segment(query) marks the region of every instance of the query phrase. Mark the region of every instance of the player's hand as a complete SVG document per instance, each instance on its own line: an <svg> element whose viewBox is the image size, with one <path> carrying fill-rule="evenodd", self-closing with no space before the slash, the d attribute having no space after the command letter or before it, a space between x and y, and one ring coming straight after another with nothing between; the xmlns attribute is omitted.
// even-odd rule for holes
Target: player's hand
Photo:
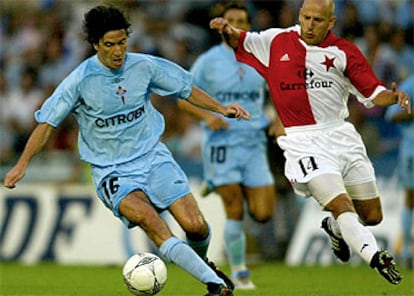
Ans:
<svg viewBox="0 0 414 296"><path fill-rule="evenodd" d="M229 25L227 20L221 17L216 17L211 20L209 24L211 29L215 29L216 30L221 34L223 34L225 26L231 26Z"/></svg>
<svg viewBox="0 0 414 296"><path fill-rule="evenodd" d="M205 124L211 129L211 130L216 131L223 129L227 130L229 128L229 124L223 118L223 117L216 114L210 113L208 118L204 119Z"/></svg>
<svg viewBox="0 0 414 296"><path fill-rule="evenodd" d="M250 118L250 113L244 109L238 104L236 103L234 103L230 105L225 107L225 111L224 111L223 115L230 118L235 118L239 120L243 119L245 120L249 120Z"/></svg>
<svg viewBox="0 0 414 296"><path fill-rule="evenodd" d="M267 132L269 136L274 138L274 143L276 143L276 141L279 136L286 135L284 127L279 120L274 120L269 126L268 130Z"/></svg>
<svg viewBox="0 0 414 296"><path fill-rule="evenodd" d="M25 174L25 169L18 165L15 165L6 175L4 181L4 186L11 189L14 188L15 188L17 182L23 178Z"/></svg>
<svg viewBox="0 0 414 296"><path fill-rule="evenodd" d="M218 17L213 19L210 22L210 28L213 29L217 30L220 34L222 34L226 43L234 49L237 48L241 32L242 31L234 27L225 19L221 17Z"/></svg>
<svg viewBox="0 0 414 296"><path fill-rule="evenodd" d="M221 34L225 33L226 34L231 35L240 33L239 32L239 30L234 27L225 19L221 17L216 17L211 20L209 24L211 29L215 29L216 30Z"/></svg>
<svg viewBox="0 0 414 296"><path fill-rule="evenodd" d="M397 90L397 84L394 82L392 82L391 86L391 90L394 95L397 98L397 102L396 103L400 105L402 109L408 110L406 111L409 113L411 113L411 105L410 98L407 93L403 92L404 91Z"/></svg>

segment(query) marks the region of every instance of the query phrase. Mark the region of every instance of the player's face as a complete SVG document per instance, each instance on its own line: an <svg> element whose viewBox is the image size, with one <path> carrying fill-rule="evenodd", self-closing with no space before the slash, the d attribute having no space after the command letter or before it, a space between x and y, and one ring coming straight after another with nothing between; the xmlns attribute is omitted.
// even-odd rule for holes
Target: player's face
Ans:
<svg viewBox="0 0 414 296"><path fill-rule="evenodd" d="M126 31L123 29L121 30L108 31L104 35L94 47L97 52L99 60L101 61L103 65L112 69L120 69L124 63L127 49L128 41L128 36Z"/></svg>
<svg viewBox="0 0 414 296"><path fill-rule="evenodd" d="M335 23L335 18L332 14L330 9L328 5L321 3L324 1L305 1L304 6L300 9L299 20L301 28L301 36L304 41L309 45L316 45L322 42L326 38L328 31L332 29Z"/></svg>
<svg viewBox="0 0 414 296"><path fill-rule="evenodd" d="M245 31L249 31L250 29L250 24L248 18L247 12L245 10L239 9L230 9L223 14L223 18L227 20L230 25L234 26L234 27Z"/></svg>

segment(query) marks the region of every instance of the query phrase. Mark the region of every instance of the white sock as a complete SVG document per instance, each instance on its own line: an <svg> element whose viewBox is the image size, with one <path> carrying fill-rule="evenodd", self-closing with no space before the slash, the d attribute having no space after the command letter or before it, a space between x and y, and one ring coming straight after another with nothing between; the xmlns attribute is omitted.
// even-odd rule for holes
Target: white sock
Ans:
<svg viewBox="0 0 414 296"><path fill-rule="evenodd" d="M354 252L358 254L369 264L372 258L377 251L379 251L376 240L372 233L364 226L359 222L358 215L352 212L345 212L338 216L337 221L343 238L348 245Z"/></svg>
<svg viewBox="0 0 414 296"><path fill-rule="evenodd" d="M338 223L333 217L329 217L328 222L330 226L331 229L335 235L341 238L342 238L342 236Z"/></svg>

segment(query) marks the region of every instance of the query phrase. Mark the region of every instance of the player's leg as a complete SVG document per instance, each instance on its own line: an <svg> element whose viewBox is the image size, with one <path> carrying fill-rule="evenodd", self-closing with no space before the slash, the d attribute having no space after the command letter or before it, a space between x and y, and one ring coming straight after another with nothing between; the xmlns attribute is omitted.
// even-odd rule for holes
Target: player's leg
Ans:
<svg viewBox="0 0 414 296"><path fill-rule="evenodd" d="M250 147L242 153L247 157L249 157L243 170L243 175L242 180L244 195L248 205L248 211L251 217L257 222L264 223L270 220L273 216L276 198L276 193L273 174L270 168L266 142L261 142L253 147Z"/></svg>
<svg viewBox="0 0 414 296"><path fill-rule="evenodd" d="M188 194L183 197L176 200L168 209L185 232L187 237L187 242L198 257L202 259L203 265L203 269L208 267L214 271L213 274L222 279L228 288L234 289L234 286L231 280L221 271L217 268L213 262L209 262L206 256L211 237L210 228L203 216L192 194ZM211 274L209 271L209 275L211 278Z"/></svg>
<svg viewBox="0 0 414 296"><path fill-rule="evenodd" d="M360 223L358 216L353 207L352 202L346 194L340 194L330 201L325 207L328 210L332 212L333 217L337 223L342 237L346 243L352 250L353 252L358 254L368 263L370 263L373 256L379 250L375 239L371 232L366 227Z"/></svg>
<svg viewBox="0 0 414 296"><path fill-rule="evenodd" d="M344 180L348 194L352 199L361 225L375 225L382 221L382 211L380 199L374 176L374 170L371 163L366 155L361 153L362 158L355 160L347 172ZM369 263L371 267L375 269L385 278L391 283L395 284L399 284L402 279L402 275L396 270L394 258L388 251L378 249L376 253L370 258L371 251L369 250L371 246L368 242L365 242L361 250L360 255ZM345 231L341 228L342 235ZM368 252L364 251L368 248ZM361 254L363 251L366 254ZM363 228L368 231L366 227Z"/></svg>
<svg viewBox="0 0 414 296"><path fill-rule="evenodd" d="M159 249L162 255L169 261L174 263L202 282L206 284L210 292L220 289L224 289L224 281L216 275L214 271L195 253L193 249L180 239L174 237L165 221L159 215L142 191L134 191L121 201L119 207L119 213L131 223L140 226ZM204 227L208 230L207 225Z"/></svg>
<svg viewBox="0 0 414 296"><path fill-rule="evenodd" d="M189 194L175 201L169 208L170 212L186 234L187 242L193 249L202 259L206 259L208 249L211 238L209 226L205 220L192 194Z"/></svg>
<svg viewBox="0 0 414 296"><path fill-rule="evenodd" d="M210 295L219 295L225 293L232 295L231 289L227 289L223 281L187 243L173 236L167 224L158 214L157 209L167 209L176 202L190 194L190 187L186 175L172 157L165 145L159 143L151 153L144 159L129 163L127 168L123 167L121 172L125 174L129 167L131 174L126 177L120 177L118 190L116 194L121 196L114 198L113 204L115 215L120 215L123 221L126 214L130 224L138 223L148 233L150 237L159 248L160 252L167 261L174 263L197 279L206 284ZM189 206L188 213L194 213L193 208ZM199 211L192 217L201 216ZM208 229L203 218L204 229ZM141 188L142 190L134 191L134 188ZM118 208L120 213L115 213ZM196 205L194 200L192 204Z"/></svg>
<svg viewBox="0 0 414 296"><path fill-rule="evenodd" d="M331 231L336 235L342 237L346 243L354 252L359 254L365 261L369 263L374 255L378 250L377 244L371 232L360 223L352 201L346 192L341 176L334 174L325 174L314 178L308 183L308 187L312 195L325 209L331 212L333 217L329 221Z"/></svg>
<svg viewBox="0 0 414 296"><path fill-rule="evenodd" d="M242 177L240 168L245 160L243 157L236 157L241 154L239 153L240 145L236 146L226 146L227 139L220 143L207 143L203 150L203 167L205 180L212 190L213 190L221 197L226 217L223 234L224 238L225 247L228 257L230 266L238 266L245 265L245 254L246 246L243 217L244 217L244 203L243 192L239 184Z"/></svg>
<svg viewBox="0 0 414 296"><path fill-rule="evenodd" d="M336 222L341 235L346 244L365 261L372 267L378 270L390 283L397 284L401 281L402 277L399 272L395 269L395 263L392 256L386 251L380 251L374 236L361 222L358 215L355 210L353 203L347 193L337 193L343 190L341 184L343 184L341 177L338 175L322 175L313 179L308 183L308 187L311 193L320 203L327 210L331 212L333 217Z"/></svg>
<svg viewBox="0 0 414 296"><path fill-rule="evenodd" d="M222 198L226 214L226 219L224 231L224 237L227 254L232 273L232 276L236 289L245 290L256 289L250 278L250 273L246 263L246 238L244 228L244 209L245 205L243 196L246 198L250 215L256 220L260 222L266 222L271 218L274 210L275 196L273 186L266 186L255 188L244 188L237 184L230 184L216 187L216 191Z"/></svg>
<svg viewBox="0 0 414 296"><path fill-rule="evenodd" d="M143 229L147 235L155 244L158 248L167 239L173 236L168 226L163 219L162 219L149 201L146 195L141 191L133 191L124 198L121 201L119 205L119 213L134 225L137 225Z"/></svg>
<svg viewBox="0 0 414 296"><path fill-rule="evenodd" d="M403 242L402 247L402 251L401 256L406 267L413 270L414 260L414 252L411 248L413 239L412 234L413 217L414 205L414 189L405 189L405 201L402 210L401 214L402 236Z"/></svg>
<svg viewBox="0 0 414 296"><path fill-rule="evenodd" d="M224 239L226 252L232 275L236 288L241 289L241 284L237 281L239 273L247 280L249 279L248 274L248 270L246 264L246 237L244 229L244 200L242 187L238 184L226 184L228 185L217 186L215 189L221 198L222 200L226 216L223 235ZM248 287L254 288L252 282Z"/></svg>
<svg viewBox="0 0 414 296"><path fill-rule="evenodd" d="M360 222L362 225L369 226L373 226L379 224L382 220L383 216L381 203L378 191L376 185L374 181L370 181L362 184L347 186L346 187L348 193L351 198Z"/></svg>
<svg viewBox="0 0 414 296"><path fill-rule="evenodd" d="M400 156L398 169L399 179L405 189L404 203L400 214L402 233L402 251L401 256L403 261L407 268L413 269L414 265L413 234L412 236L414 202L414 161L413 148L409 149L407 145L402 145L400 151Z"/></svg>
<svg viewBox="0 0 414 296"><path fill-rule="evenodd" d="M181 241L179 245L175 244L169 244L165 246L161 246L160 250L166 254L168 258L197 278L207 284L210 295L221 294L213 292L219 290L226 290L230 295L233 288L233 284L225 274L217 269L214 265L204 260L210 240L210 233L208 225L201 213L195 200L190 191L189 181L187 177L181 168L172 157L171 153L164 146L159 144L160 148L156 159L152 161L151 174L149 181L149 185L146 192L151 192L151 201L160 208L169 210L186 233L188 242L191 246ZM220 286L216 285L221 282Z"/></svg>
<svg viewBox="0 0 414 296"><path fill-rule="evenodd" d="M271 185L251 188L249 187L245 187L244 190L248 206L248 210L251 217L257 222L264 223L268 221L272 218L274 211L276 200L275 186L273 184Z"/></svg>
<svg viewBox="0 0 414 296"><path fill-rule="evenodd" d="M252 289L256 288L250 278L250 273L246 263L246 249L244 226L243 219L247 213L253 220L260 223L264 223L270 220L273 216L276 197L273 176L269 166L269 161L267 155L267 145L264 133L258 132L257 142L252 145L240 146L236 147L233 151L236 156L235 158L239 162L234 166L239 167L240 181L241 185L226 186L222 186L221 195L225 205L228 222L226 223L225 234L225 239L228 246L229 259L232 269L232 274L236 287L240 289ZM237 245L243 246L243 252L238 251ZM239 200L241 195L244 201ZM241 207L246 210L242 212ZM237 202L237 206L233 205Z"/></svg>
<svg viewBox="0 0 414 296"><path fill-rule="evenodd" d="M350 250L342 234L336 218L341 214L347 212L354 213L355 211L351 199L346 195L346 191L341 176L337 174L325 174L313 178L306 184L295 184L293 185L296 192L302 192L307 195L313 196L323 209L326 210L331 211L332 216L324 218L321 226L329 236L331 241L332 249L337 258L343 262L347 262L350 258ZM331 207L326 207L331 202Z"/></svg>
<svg viewBox="0 0 414 296"><path fill-rule="evenodd" d="M218 269L214 263L208 260L207 256L207 252L211 238L210 228L203 216L192 194L188 194L177 200L169 207L169 211L180 225L186 234L188 244L220 278L223 279L227 287L234 290L234 284L223 272Z"/></svg>
<svg viewBox="0 0 414 296"><path fill-rule="evenodd" d="M380 199L376 184L374 181L370 181L355 185L349 185L345 187L347 191L352 200L362 224L372 226L379 224L382 220L383 217L382 212L382 208Z"/></svg>

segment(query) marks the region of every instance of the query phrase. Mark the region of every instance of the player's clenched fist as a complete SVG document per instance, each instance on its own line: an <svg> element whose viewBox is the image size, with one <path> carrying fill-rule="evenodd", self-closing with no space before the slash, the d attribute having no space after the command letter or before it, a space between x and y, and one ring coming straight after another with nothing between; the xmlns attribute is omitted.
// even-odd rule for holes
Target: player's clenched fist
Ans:
<svg viewBox="0 0 414 296"><path fill-rule="evenodd" d="M210 28L218 30L219 33L223 33L223 29L226 28L224 27L229 25L229 24L226 19L225 19L221 17L216 17L210 21Z"/></svg>
<svg viewBox="0 0 414 296"><path fill-rule="evenodd" d="M236 48L240 37L240 30L234 27L225 19L221 17L213 18L210 22L210 28L213 29L217 30L219 33L224 35L228 43L232 48Z"/></svg>

